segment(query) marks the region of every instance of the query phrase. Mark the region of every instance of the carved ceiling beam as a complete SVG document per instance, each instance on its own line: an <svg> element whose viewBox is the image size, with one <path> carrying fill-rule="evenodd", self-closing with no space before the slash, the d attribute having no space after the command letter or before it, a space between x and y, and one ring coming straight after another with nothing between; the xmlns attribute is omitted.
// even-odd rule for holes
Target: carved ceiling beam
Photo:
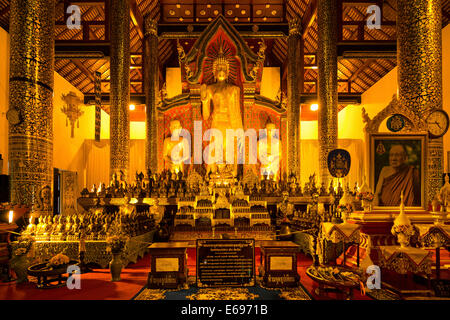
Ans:
<svg viewBox="0 0 450 320"><path fill-rule="evenodd" d="M318 0L311 0L302 18L302 37L306 37L305 36L309 28L313 23L315 19L317 16L317 8Z"/></svg>
<svg viewBox="0 0 450 320"><path fill-rule="evenodd" d="M133 24L136 28L140 39L144 39L144 35L143 30L144 30L143 23L143 18L139 10L137 5L136 0L130 0L130 17Z"/></svg>

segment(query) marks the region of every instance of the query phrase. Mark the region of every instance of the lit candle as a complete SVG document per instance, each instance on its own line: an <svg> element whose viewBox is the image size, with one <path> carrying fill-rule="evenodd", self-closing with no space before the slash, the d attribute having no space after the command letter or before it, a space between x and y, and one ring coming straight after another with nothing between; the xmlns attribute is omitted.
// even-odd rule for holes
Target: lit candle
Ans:
<svg viewBox="0 0 450 320"><path fill-rule="evenodd" d="M13 210L10 210L9 213L9 223L10 225L13 221L13 218L14 214Z"/></svg>

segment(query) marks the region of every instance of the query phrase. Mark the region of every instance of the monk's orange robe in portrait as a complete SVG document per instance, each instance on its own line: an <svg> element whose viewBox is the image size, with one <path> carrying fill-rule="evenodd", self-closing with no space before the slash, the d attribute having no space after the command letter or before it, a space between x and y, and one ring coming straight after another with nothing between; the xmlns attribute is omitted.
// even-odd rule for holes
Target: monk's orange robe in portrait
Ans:
<svg viewBox="0 0 450 320"><path fill-rule="evenodd" d="M404 165L399 171L390 176L385 178L382 185L380 196L380 205L385 206L400 206L400 197L403 189L404 195L404 202L405 206L421 206L421 191L419 171L412 166Z"/></svg>

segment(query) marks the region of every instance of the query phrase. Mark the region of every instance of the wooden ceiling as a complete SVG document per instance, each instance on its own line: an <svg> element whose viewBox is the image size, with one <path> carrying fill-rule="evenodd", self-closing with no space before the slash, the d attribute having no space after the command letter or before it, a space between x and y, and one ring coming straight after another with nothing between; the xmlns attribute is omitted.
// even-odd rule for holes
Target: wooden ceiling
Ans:
<svg viewBox="0 0 450 320"><path fill-rule="evenodd" d="M213 20L217 15L222 14L233 24L282 24L295 17L299 17L304 27L305 67L304 78L304 92L312 94L316 91L317 71L315 64L315 56L317 49L317 0L160 0L130 0L131 6L130 36L131 40L131 55L130 85L132 94L142 94L142 60L143 42L142 17L149 15L163 24L187 24L191 23L206 24ZM55 40L64 41L88 39L94 41L106 41L105 26L106 18L104 0L77 1L61 0L54 0L56 5L56 29ZM366 11L370 1L359 1L349 0L343 5L342 14L343 25L342 30L342 40L382 41L396 41L396 0L379 0L378 4L382 5L383 20L387 23L379 30L360 27L367 19ZM339 59L338 70L339 93L363 93L396 66L396 58L347 58ZM65 59L55 60L55 70L86 95L94 92L94 74L97 70L101 75L103 92L109 92L109 81L110 71L108 59ZM284 38L266 39L267 48L265 66L281 67L284 81L286 77L287 42ZM178 61L175 39L159 39L160 83L164 83L165 71L166 67L178 67ZM80 30L70 30L65 25L65 8L69 3L79 5L82 12L82 22L89 26ZM0 26L7 30L9 26L9 0L0 0ZM450 23L450 0L443 0L443 27ZM193 40L182 40L182 44L187 49L192 45ZM246 39L251 47L258 49L254 39Z"/></svg>

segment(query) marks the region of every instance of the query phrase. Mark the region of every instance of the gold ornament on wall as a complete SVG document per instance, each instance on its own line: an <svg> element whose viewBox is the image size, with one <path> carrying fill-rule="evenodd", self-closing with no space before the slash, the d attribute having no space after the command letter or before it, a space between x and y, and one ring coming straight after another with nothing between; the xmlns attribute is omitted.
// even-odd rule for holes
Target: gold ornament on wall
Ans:
<svg viewBox="0 0 450 320"><path fill-rule="evenodd" d="M75 122L77 122L77 128L79 128L79 118L83 115L84 111L83 111L78 107L84 103L74 92L70 92L67 94L62 94L61 99L66 105L60 110L67 116L66 121L66 125L67 127L70 121L71 129L71 138L74 138L74 134Z"/></svg>

